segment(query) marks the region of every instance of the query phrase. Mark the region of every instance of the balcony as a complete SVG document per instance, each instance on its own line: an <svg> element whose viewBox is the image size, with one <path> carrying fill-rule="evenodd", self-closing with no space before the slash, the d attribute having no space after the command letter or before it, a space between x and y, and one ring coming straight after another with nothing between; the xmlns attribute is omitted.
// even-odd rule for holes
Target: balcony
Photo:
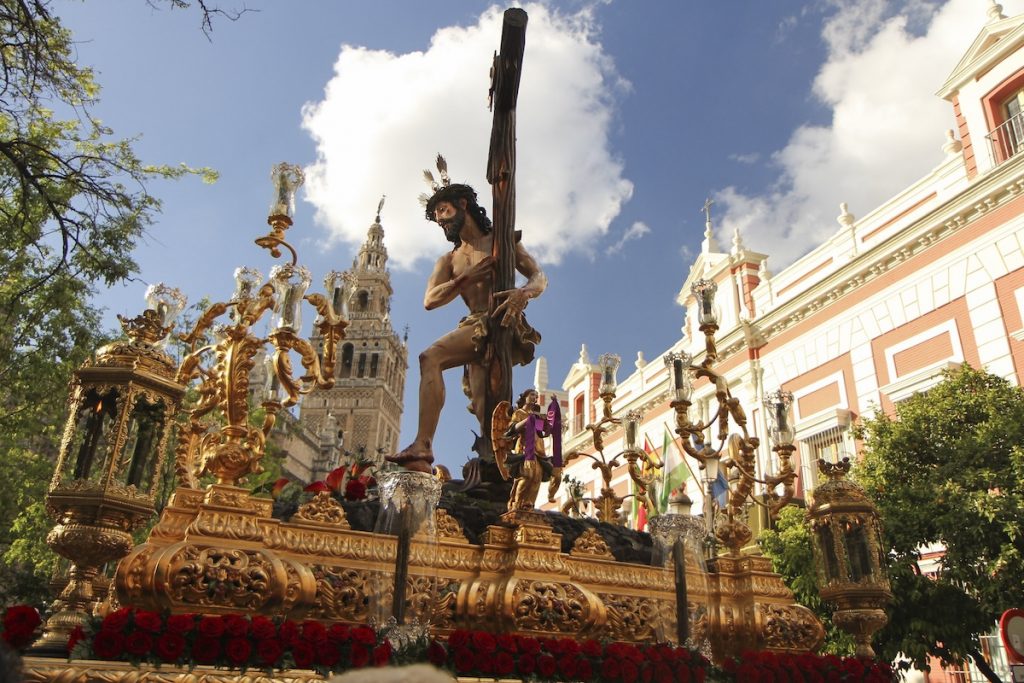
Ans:
<svg viewBox="0 0 1024 683"><path fill-rule="evenodd" d="M1020 112L1001 124L985 137L990 142L990 150L992 155L993 165L997 166L1015 156L1024 149L1024 112Z"/></svg>

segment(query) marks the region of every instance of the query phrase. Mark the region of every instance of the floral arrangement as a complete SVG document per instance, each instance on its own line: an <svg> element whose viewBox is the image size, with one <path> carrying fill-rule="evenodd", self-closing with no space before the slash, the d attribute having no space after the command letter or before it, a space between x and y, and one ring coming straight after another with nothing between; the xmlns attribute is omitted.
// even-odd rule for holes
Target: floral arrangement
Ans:
<svg viewBox="0 0 1024 683"><path fill-rule="evenodd" d="M335 624L328 627L316 621L273 620L263 616L247 617L233 614L216 616L189 614L165 615L150 611L122 608L111 613L87 632L76 632L69 643L72 658L84 658L182 666L209 665L243 670L256 669L267 671L290 668L311 669L323 674L370 666L381 666L389 663L392 655L391 643L380 639L372 627Z"/></svg>
<svg viewBox="0 0 1024 683"><path fill-rule="evenodd" d="M748 683L868 683L890 683L898 679L888 663L851 657L843 658L834 655L790 654L780 654L769 652L746 652L738 659L727 660L722 667L722 680L727 682Z"/></svg>
<svg viewBox="0 0 1024 683"><path fill-rule="evenodd" d="M534 681L591 681L633 683L640 681L647 683L702 683L707 679L710 668L708 660L698 653L685 648L662 645L639 646L623 643L601 643L595 640L577 641L569 638L555 639L492 634L487 632L458 630L452 633L446 644L432 643L428 657L433 664L452 670L460 676L497 677L515 676Z"/></svg>
<svg viewBox="0 0 1024 683"><path fill-rule="evenodd" d="M2 619L2 636L4 640L12 649L20 651L25 649L34 641L42 621L38 609L25 605L10 606L5 610Z"/></svg>

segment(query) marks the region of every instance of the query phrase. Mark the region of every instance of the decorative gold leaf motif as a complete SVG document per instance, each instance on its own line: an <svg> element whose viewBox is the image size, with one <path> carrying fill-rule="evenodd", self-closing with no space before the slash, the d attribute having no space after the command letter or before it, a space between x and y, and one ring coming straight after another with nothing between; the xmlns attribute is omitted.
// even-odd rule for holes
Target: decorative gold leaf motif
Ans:
<svg viewBox="0 0 1024 683"><path fill-rule="evenodd" d="M578 537L574 543L570 555L586 555L614 560L614 557L609 546L595 529L590 528Z"/></svg>

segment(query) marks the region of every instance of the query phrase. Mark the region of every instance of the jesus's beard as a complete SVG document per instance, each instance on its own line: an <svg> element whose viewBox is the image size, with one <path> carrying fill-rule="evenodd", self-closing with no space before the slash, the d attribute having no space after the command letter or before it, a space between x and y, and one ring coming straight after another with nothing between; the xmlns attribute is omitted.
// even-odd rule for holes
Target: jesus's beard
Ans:
<svg viewBox="0 0 1024 683"><path fill-rule="evenodd" d="M460 208L456 210L455 216L441 223L443 229L447 240L453 243L457 244L461 243L460 233L465 223L466 214L465 210Z"/></svg>

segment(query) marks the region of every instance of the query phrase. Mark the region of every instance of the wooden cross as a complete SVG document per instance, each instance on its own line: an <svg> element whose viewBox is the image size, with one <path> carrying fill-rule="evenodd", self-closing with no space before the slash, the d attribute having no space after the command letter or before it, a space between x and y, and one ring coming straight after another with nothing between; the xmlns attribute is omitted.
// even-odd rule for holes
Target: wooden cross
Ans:
<svg viewBox="0 0 1024 683"><path fill-rule="evenodd" d="M492 65L490 98L493 116L486 180L492 185L493 256L496 264L489 319L489 345L483 362L487 370L487 387L484 415L479 416L485 454L491 452L491 416L499 402L512 399L512 369L511 352L513 331L501 325L494 312L497 303L493 297L493 292L508 290L515 286L515 227L516 109L525 43L527 13L518 7L504 11L500 50L495 54Z"/></svg>

